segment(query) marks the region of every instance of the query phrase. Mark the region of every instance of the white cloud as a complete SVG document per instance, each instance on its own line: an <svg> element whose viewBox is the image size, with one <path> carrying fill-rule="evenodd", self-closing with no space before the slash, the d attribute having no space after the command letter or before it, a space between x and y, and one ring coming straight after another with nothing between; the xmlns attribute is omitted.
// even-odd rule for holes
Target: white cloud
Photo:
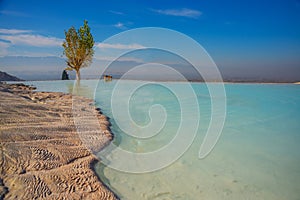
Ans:
<svg viewBox="0 0 300 200"><path fill-rule="evenodd" d="M17 45L26 45L39 47L52 46L59 46L62 44L63 40L58 38L52 37L47 37L39 35L25 34L21 34L19 35L0 35L0 39L8 41L12 44Z"/></svg>
<svg viewBox="0 0 300 200"><path fill-rule="evenodd" d="M38 57L36 58L45 57L58 57L57 55L49 53L38 52L34 52L22 51L24 52L13 53L15 52L10 52L5 55L6 56L24 57L29 57L33 58Z"/></svg>
<svg viewBox="0 0 300 200"><path fill-rule="evenodd" d="M136 49L147 48L139 44L116 44L102 43L98 43L96 46L99 48L103 48L118 49Z"/></svg>
<svg viewBox="0 0 300 200"><path fill-rule="evenodd" d="M124 15L124 13L122 12L112 10L108 11L110 12L117 15Z"/></svg>
<svg viewBox="0 0 300 200"><path fill-rule="evenodd" d="M152 9L152 11L153 11L160 14L168 15L173 16L177 16L193 18L198 18L201 14L202 16L202 12L198 11L199 10L195 10L184 8L180 9L170 9L160 10Z"/></svg>
<svg viewBox="0 0 300 200"><path fill-rule="evenodd" d="M54 48L61 46L63 40L55 37L50 37L44 36L37 34L33 34L34 31L30 30L14 29L0 29L0 57L7 56L22 56L35 57L48 56L52 56L55 54L51 53L43 53L43 51L31 51L32 48L29 48L26 52L27 47L56 47ZM20 50L19 46L26 46L26 49L22 48L21 49L23 50ZM18 47L16 48L10 48L12 47ZM53 48L52 51L53 53Z"/></svg>
<svg viewBox="0 0 300 200"><path fill-rule="evenodd" d="M5 42L0 41L0 47L2 48L6 48L10 46L10 44Z"/></svg>
<svg viewBox="0 0 300 200"><path fill-rule="evenodd" d="M129 61L139 63L143 63L145 62L141 59L132 57L122 57L117 60L119 61L126 61L131 62Z"/></svg>
<svg viewBox="0 0 300 200"><path fill-rule="evenodd" d="M0 41L0 56L6 56L8 54L8 50L7 50L10 45L9 43L4 42Z"/></svg>
<svg viewBox="0 0 300 200"><path fill-rule="evenodd" d="M118 61L123 62L121 61L125 62L124 61L130 62L143 63L145 62L141 59L132 57L122 57L117 59L113 57L103 56L96 56L95 59L101 61L116 61L114 60Z"/></svg>
<svg viewBox="0 0 300 200"><path fill-rule="evenodd" d="M0 34L17 34L28 33L33 32L31 30L27 30L13 29L0 29Z"/></svg>
<svg viewBox="0 0 300 200"><path fill-rule="evenodd" d="M5 40L9 45L24 45L40 47L51 46L59 46L62 44L63 40L58 38L52 37L48 37L36 34L31 33L35 31L30 30L14 29L0 29L0 38L1 40Z"/></svg>
<svg viewBox="0 0 300 200"><path fill-rule="evenodd" d="M119 22L118 23L114 25L114 27L122 29L125 29L126 27L123 23Z"/></svg>

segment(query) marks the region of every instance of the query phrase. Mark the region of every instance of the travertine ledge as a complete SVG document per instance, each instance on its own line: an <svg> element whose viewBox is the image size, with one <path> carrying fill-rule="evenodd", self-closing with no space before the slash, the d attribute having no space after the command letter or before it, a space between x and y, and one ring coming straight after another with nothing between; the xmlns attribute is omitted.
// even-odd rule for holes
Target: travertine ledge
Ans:
<svg viewBox="0 0 300 200"><path fill-rule="evenodd" d="M118 199L115 195L101 183L93 170L93 164L99 160L95 157L84 145L77 134L72 115L72 96L69 94L45 92L34 92L35 87L31 87L21 84L15 84L11 85L0 83L0 163L1 167L0 172L0 199L106 199ZM91 132L90 135L99 134L95 137L99 140L97 149L102 148L112 139L107 118L96 110L91 100L81 97L76 96L81 104L82 112L95 112L100 124L102 134Z"/></svg>

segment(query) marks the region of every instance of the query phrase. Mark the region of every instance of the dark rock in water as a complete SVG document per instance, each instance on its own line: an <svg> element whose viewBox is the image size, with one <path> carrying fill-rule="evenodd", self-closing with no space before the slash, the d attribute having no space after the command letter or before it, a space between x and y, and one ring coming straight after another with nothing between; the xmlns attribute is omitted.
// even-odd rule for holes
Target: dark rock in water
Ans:
<svg viewBox="0 0 300 200"><path fill-rule="evenodd" d="M69 76L67 72L66 71L65 69L62 74L62 80L69 80Z"/></svg>
<svg viewBox="0 0 300 200"><path fill-rule="evenodd" d="M0 81L23 81L23 80L9 74L8 74L5 72L0 71Z"/></svg>

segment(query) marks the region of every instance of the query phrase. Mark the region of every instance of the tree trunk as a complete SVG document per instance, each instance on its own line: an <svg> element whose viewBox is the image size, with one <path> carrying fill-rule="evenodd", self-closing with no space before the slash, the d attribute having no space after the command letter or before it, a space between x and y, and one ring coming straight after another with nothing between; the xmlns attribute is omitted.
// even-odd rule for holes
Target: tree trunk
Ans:
<svg viewBox="0 0 300 200"><path fill-rule="evenodd" d="M78 95L80 90L80 69L74 71L76 71L76 81L75 88L73 90L73 94L74 94Z"/></svg>
<svg viewBox="0 0 300 200"><path fill-rule="evenodd" d="M76 79L79 83L80 79L80 69L76 70Z"/></svg>

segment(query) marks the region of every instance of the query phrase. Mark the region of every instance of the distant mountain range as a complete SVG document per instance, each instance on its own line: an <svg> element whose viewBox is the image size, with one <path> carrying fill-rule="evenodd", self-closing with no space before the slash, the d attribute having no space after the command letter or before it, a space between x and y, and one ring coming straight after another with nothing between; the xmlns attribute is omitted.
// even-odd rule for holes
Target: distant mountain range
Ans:
<svg viewBox="0 0 300 200"><path fill-rule="evenodd" d="M0 70L0 81L23 81L23 80L11 75L6 73L7 72L1 72Z"/></svg>

